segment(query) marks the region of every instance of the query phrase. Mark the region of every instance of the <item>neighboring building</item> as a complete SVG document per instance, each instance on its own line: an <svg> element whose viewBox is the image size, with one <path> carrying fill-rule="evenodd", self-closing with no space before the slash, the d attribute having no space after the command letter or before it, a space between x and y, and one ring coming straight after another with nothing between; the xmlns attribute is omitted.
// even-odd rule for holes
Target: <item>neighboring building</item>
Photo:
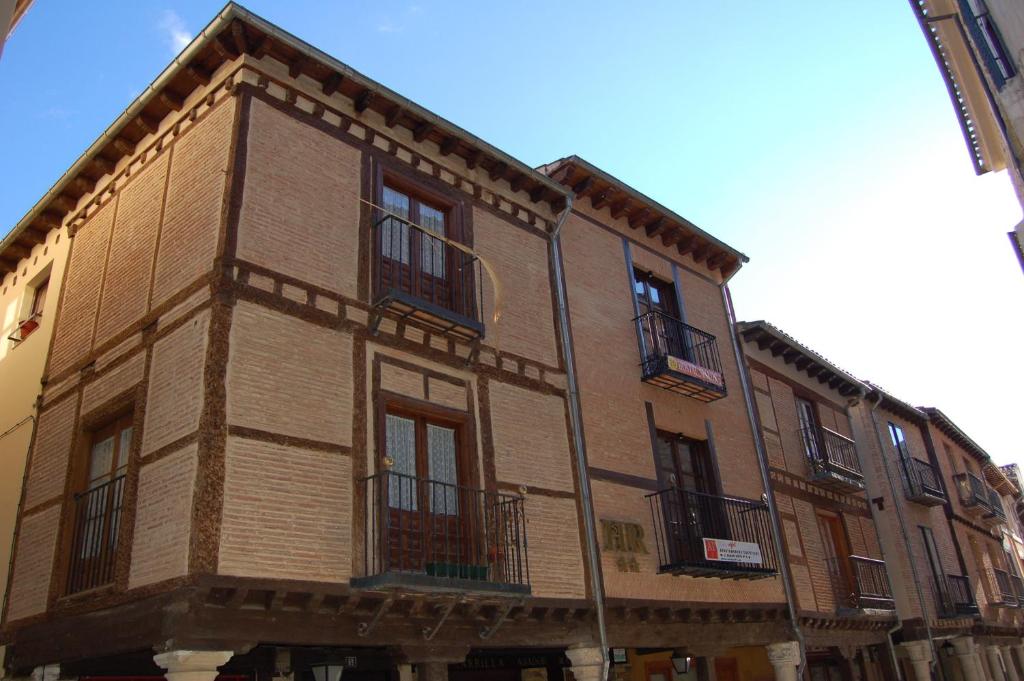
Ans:
<svg viewBox="0 0 1024 681"><path fill-rule="evenodd" d="M670 678L670 651L695 658L697 673L722 681L757 681L770 677L775 664L782 674L795 673L799 657L787 611L753 434L745 407L743 383L732 341L731 314L723 287L747 258L676 214L575 155L546 165L541 169L577 196L562 230L567 295L594 509L601 532L603 586L607 603L608 646L625 649L625 663L615 664L613 678L643 679ZM729 559L705 538L739 542L751 553ZM643 545L632 545L620 537L643 537Z"/></svg>
<svg viewBox="0 0 1024 681"><path fill-rule="evenodd" d="M6 41L14 31L20 21L34 0L0 0L0 56L2 56L3 48Z"/></svg>
<svg viewBox="0 0 1024 681"><path fill-rule="evenodd" d="M1024 54L1024 5L1018 0L909 0L945 83L976 173L1008 170L1019 201L1024 206L1024 78L1021 73ZM1024 269L1024 221L1012 228L1009 237Z"/></svg>
<svg viewBox="0 0 1024 681"><path fill-rule="evenodd" d="M874 680L894 677L887 632L897 623L895 602L872 515L865 493L865 479L860 452L865 444L856 440L850 417L868 389L863 383L766 321L740 322L738 328L750 374L765 451L771 470L771 485L783 528L784 556L792 576L800 625L805 639L810 679L858 678Z"/></svg>

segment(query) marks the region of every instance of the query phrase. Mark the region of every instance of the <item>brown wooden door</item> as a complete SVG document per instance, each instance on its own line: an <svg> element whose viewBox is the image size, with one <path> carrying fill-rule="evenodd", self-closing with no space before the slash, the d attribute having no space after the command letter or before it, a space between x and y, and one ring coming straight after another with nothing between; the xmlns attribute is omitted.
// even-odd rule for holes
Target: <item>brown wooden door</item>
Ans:
<svg viewBox="0 0 1024 681"><path fill-rule="evenodd" d="M678 319L679 314L674 285L656 278L652 274L634 269L634 291L640 316L646 315L641 322L640 331L643 341L645 356L670 355L685 359L689 358L679 326L673 322Z"/></svg>
<svg viewBox="0 0 1024 681"><path fill-rule="evenodd" d="M412 294L428 302L448 309L452 309L452 293L449 254L443 239L448 236L448 211L444 208L430 203L412 192L384 185L382 195L382 207L390 214L401 219L384 219L379 228L378 247L380 252L381 282L384 289L392 288ZM411 227L409 223L422 228Z"/></svg>
<svg viewBox="0 0 1024 681"><path fill-rule="evenodd" d="M716 657L714 662L716 681L739 681L738 666L737 659L732 657Z"/></svg>
<svg viewBox="0 0 1024 681"><path fill-rule="evenodd" d="M856 590L849 558L850 553L845 531L840 517L832 513L819 512L817 517L823 544L825 558L835 587L836 597L841 602L837 604L846 607L855 607Z"/></svg>

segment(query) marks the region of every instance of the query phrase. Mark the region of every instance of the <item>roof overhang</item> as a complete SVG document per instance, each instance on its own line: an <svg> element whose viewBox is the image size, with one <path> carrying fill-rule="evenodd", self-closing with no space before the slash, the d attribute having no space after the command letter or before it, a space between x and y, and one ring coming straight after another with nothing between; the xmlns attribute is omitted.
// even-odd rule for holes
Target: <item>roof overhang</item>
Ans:
<svg viewBox="0 0 1024 681"><path fill-rule="evenodd" d="M902 417L918 425L924 425L928 420L928 416L921 410L897 398L877 385L868 381L863 381L868 388L867 399L878 402L879 407L891 413Z"/></svg>
<svg viewBox="0 0 1024 681"><path fill-rule="evenodd" d="M922 407L921 410L928 415L929 420L946 436L964 450L968 452L982 464L982 471L987 483L1001 493L1006 494L1013 494L1016 488L1002 469L993 462L989 454L938 408L930 407Z"/></svg>
<svg viewBox="0 0 1024 681"><path fill-rule="evenodd" d="M415 142L433 141L442 155L460 156L470 168L481 168L493 182L506 182L513 192L524 191L534 203L546 203L552 211L562 210L567 194L564 187L538 171L265 20L237 4L229 3L87 150L0 242L0 277L16 269L19 261L52 229L61 227L68 213L72 212L83 195L93 192L101 178L112 173L119 160L134 153L136 145L147 135L156 131L164 117L181 110L184 100L197 88L207 85L216 68L247 53L258 59L269 56L287 65L292 79L304 75L319 82L325 97L338 93L350 99L358 115L370 110L380 113L388 127L400 126L410 130Z"/></svg>
<svg viewBox="0 0 1024 681"><path fill-rule="evenodd" d="M867 393L868 387L855 377L839 368L814 351L800 343L776 327L763 320L748 322L737 322L737 330L745 342L756 344L760 350L770 351L773 357L781 358L787 365L793 365L796 370L803 373L834 390L844 397L862 396Z"/></svg>
<svg viewBox="0 0 1024 681"><path fill-rule="evenodd" d="M723 277L728 277L750 259L744 254L712 236L686 219L625 183L576 155L561 159L540 167L540 171L574 192L576 199L589 198L594 209L608 209L613 219L625 218L632 230L643 231L648 238L658 238L664 248L674 247L680 255L688 255L711 271L720 271Z"/></svg>

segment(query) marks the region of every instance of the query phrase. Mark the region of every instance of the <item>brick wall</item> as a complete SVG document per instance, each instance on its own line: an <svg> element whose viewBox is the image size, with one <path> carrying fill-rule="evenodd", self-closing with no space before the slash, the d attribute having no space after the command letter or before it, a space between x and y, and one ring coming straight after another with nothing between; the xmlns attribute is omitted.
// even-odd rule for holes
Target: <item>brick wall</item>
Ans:
<svg viewBox="0 0 1024 681"><path fill-rule="evenodd" d="M73 398L64 401L51 410L44 412L40 415L26 484L24 508L28 510L63 493L69 453L72 447L77 400Z"/></svg>
<svg viewBox="0 0 1024 681"><path fill-rule="evenodd" d="M528 494L524 505L527 521L527 535L529 543L529 556L530 578L533 595L539 597L584 598L585 588L583 564L584 554L581 547L575 500L549 497Z"/></svg>
<svg viewBox="0 0 1024 681"><path fill-rule="evenodd" d="M497 477L500 481L565 491L574 491L564 402L563 398L555 396L543 396L509 385L495 382L490 385L490 396ZM575 530L577 524L574 514L570 523ZM535 542L531 536L531 546Z"/></svg>
<svg viewBox="0 0 1024 681"><path fill-rule="evenodd" d="M56 543L60 510L59 506L53 506L39 513L26 517L22 522L17 542L11 589L8 598L7 620L10 621L30 616L45 611Z"/></svg>

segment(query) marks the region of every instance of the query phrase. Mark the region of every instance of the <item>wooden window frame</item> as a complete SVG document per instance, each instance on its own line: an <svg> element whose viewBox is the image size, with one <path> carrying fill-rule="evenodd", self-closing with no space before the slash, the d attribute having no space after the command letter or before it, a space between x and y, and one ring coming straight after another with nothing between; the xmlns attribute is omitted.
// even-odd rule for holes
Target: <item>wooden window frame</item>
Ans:
<svg viewBox="0 0 1024 681"><path fill-rule="evenodd" d="M677 487L683 489L680 478L677 443L681 441L687 441L691 446L699 446L702 451L698 456L702 457L707 470L703 472L703 481L712 488L698 493L714 496L722 496L722 488L714 458L711 445L709 441L689 437L661 429L655 429L655 439L652 444L657 447L659 441L667 441L671 443L674 472ZM651 453L654 460L656 477L660 477L660 469L656 449ZM659 485L667 482L658 479Z"/></svg>
<svg viewBox="0 0 1024 681"><path fill-rule="evenodd" d="M651 299L649 292L652 288L657 289L663 302L667 299L669 303L668 309L658 310L677 320L681 320L681 313L679 306L678 294L674 281L668 281L659 277L652 272L633 265L633 285L632 294L637 306L640 316L654 310L650 308L645 310L641 302L641 298L636 289L638 284L642 283L647 292L644 296L649 303Z"/></svg>

